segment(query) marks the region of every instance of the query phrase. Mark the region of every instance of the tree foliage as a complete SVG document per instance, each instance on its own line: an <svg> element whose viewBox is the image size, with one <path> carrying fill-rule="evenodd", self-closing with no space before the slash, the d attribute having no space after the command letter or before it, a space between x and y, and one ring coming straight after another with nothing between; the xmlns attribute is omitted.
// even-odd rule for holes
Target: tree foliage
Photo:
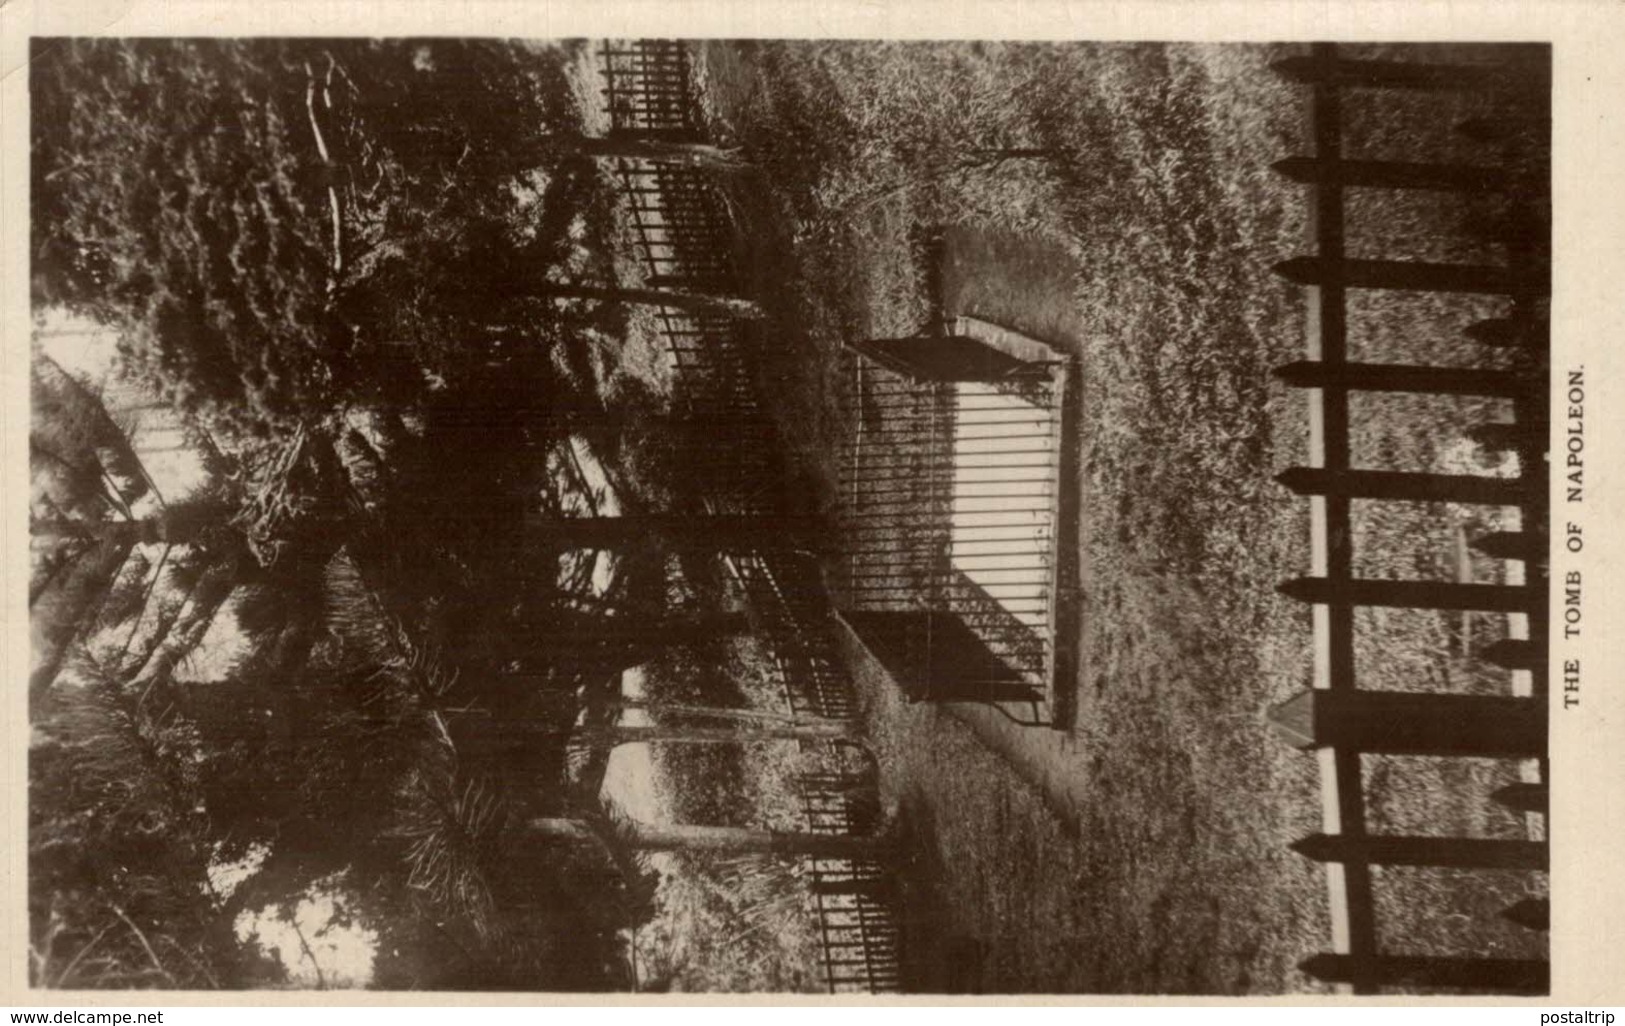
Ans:
<svg viewBox="0 0 1625 1026"><path fill-rule="evenodd" d="M36 408L37 625L52 632L56 664L41 687L30 840L39 840L29 886L37 943L39 984L234 986L265 972L231 935L243 912L296 908L310 887L339 878L384 937L378 984L572 989L627 985L621 929L648 915L648 882L609 854L536 846L516 825L572 801L567 735L583 699L619 679L614 654L543 651L520 626L572 622L563 611L592 588L594 558L521 558L522 522L561 488L549 455L577 423L619 425L603 385L615 372L613 262L596 239L607 193L571 115L557 55L502 41L244 40L37 40L32 68L34 302L80 312L119 330L124 368L184 417L208 483L192 496L158 497L95 394L39 365ZM68 787L79 771L96 780L127 774L179 845L140 856L177 880L137 916L116 877L99 892L75 884L99 866L93 821L121 801ZM98 977L64 973L59 951L99 950L112 903L132 915L163 967L124 960ZM207 681L182 672L218 623L244 636L247 654ZM259 866L226 895L196 885L212 868L259 853ZM89 659L67 686L49 686L69 657ZM505 731L509 718L548 725L553 735ZM117 730L146 744L86 745Z"/></svg>
<svg viewBox="0 0 1625 1026"><path fill-rule="evenodd" d="M210 858L209 830L189 757L193 740L185 724L130 695L102 661L82 654L81 685L52 695L34 724L44 740L31 747L29 795L29 854L32 970L35 982L55 987L157 987L165 989L239 987L274 978L274 971L230 934L230 922L217 915L207 871Z"/></svg>
<svg viewBox="0 0 1625 1026"><path fill-rule="evenodd" d="M515 259L493 240L532 233L521 221L526 196L513 186L513 168L567 117L556 87L557 63L515 44L487 41L41 39L32 62L34 288L36 303L59 303L121 327L129 364L180 408L243 432L279 432L349 401L415 394L426 368L412 349L429 334L443 347L447 333L405 331L410 314L434 313L436 330L465 319L491 294L479 288L482 259Z"/></svg>

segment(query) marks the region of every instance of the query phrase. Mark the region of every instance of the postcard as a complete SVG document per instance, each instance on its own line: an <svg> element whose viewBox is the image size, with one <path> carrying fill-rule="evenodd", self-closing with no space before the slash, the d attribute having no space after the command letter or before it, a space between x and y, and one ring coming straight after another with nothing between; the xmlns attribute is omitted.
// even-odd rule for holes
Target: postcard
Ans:
<svg viewBox="0 0 1625 1026"><path fill-rule="evenodd" d="M1621 706L1614 656L1619 361L1619 11L1605 5L967 4L422 6L140 2L5 8L5 364L8 520L9 923L8 993L20 1004L527 1001L570 995L976 996L1085 1003L1149 999L1619 1001Z"/></svg>

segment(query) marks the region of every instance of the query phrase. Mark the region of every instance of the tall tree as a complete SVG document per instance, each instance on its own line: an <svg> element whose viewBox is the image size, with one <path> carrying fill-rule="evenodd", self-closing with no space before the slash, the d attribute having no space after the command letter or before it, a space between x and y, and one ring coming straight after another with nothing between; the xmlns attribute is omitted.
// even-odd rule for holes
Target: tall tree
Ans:
<svg viewBox="0 0 1625 1026"><path fill-rule="evenodd" d="M491 356L474 325L496 323L500 333L526 333L544 350L570 339L569 320L548 309L554 301L630 301L753 315L742 300L663 290L622 289L575 274L551 277L545 272L572 257L568 217L539 220L522 199L530 174L552 175L588 156L673 151L675 146L634 139L587 140L570 112L561 55L499 41L185 40L41 39L32 61L35 301L61 303L121 327L129 364L182 408L237 433L284 433L347 404L423 397L426 371L445 379L459 360ZM524 287L514 291L505 268L520 268ZM706 148L676 146L690 160Z"/></svg>
<svg viewBox="0 0 1625 1026"><path fill-rule="evenodd" d="M689 824L637 824L627 832L624 843L639 851L706 851L739 854L769 854L831 858L878 858L887 851L887 841L881 836L860 836ZM563 817L537 817L526 822L525 827L538 838L579 842L596 841L601 834L586 820Z"/></svg>

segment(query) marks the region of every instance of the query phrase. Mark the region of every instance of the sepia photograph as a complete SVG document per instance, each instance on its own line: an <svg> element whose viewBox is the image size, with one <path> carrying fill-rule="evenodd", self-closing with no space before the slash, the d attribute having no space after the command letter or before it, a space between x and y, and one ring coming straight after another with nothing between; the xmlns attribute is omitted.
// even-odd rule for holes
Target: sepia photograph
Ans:
<svg viewBox="0 0 1625 1026"><path fill-rule="evenodd" d="M1595 373L1551 359L1553 47L1549 42L1194 42L971 39L118 34L27 39L28 328L27 469L26 974L35 1001L49 991L315 991L827 995L1540 996L1552 993L1549 721L1567 701L1556 641L1581 622L1580 585L1550 563L1579 533L1555 508L1585 499Z"/></svg>

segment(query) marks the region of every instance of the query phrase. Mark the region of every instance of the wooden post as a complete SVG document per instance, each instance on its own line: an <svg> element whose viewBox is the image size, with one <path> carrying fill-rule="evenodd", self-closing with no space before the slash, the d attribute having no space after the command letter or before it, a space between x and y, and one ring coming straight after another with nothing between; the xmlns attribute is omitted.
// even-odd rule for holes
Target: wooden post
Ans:
<svg viewBox="0 0 1625 1026"><path fill-rule="evenodd" d="M1453 127L1457 134L1470 141L1490 145L1504 145L1522 137L1549 136L1551 123L1549 118L1543 117L1538 118L1474 117L1459 122Z"/></svg>
<svg viewBox="0 0 1625 1026"><path fill-rule="evenodd" d="M1381 606L1385 607L1527 613L1544 608L1545 594L1543 589L1524 586L1512 586L1368 579L1331 580L1321 577L1300 577L1279 585L1278 591L1289 597L1316 604Z"/></svg>
<svg viewBox="0 0 1625 1026"><path fill-rule="evenodd" d="M1274 707L1268 715L1279 733L1298 748L1332 747L1362 752L1409 755L1535 757L1547 752L1547 714L1544 704L1532 698L1355 690L1309 689Z"/></svg>
<svg viewBox="0 0 1625 1026"><path fill-rule="evenodd" d="M1479 344L1500 347L1547 347L1549 329L1546 321L1533 318L1494 318L1476 322L1465 329L1466 336Z"/></svg>
<svg viewBox="0 0 1625 1026"><path fill-rule="evenodd" d="M1543 783L1514 783L1494 791L1491 797L1501 805L1518 812L1529 812L1547 814L1549 810L1549 786Z"/></svg>
<svg viewBox="0 0 1625 1026"><path fill-rule="evenodd" d="M1542 218L1524 204L1516 204L1500 214L1488 214L1475 211L1464 216L1459 227L1460 234L1497 244L1530 248L1545 242L1545 238L1536 238L1546 234L1546 227Z"/></svg>
<svg viewBox="0 0 1625 1026"><path fill-rule="evenodd" d="M1549 82L1549 68L1526 65L1455 65L1401 61L1363 60L1339 58L1294 57L1271 63L1271 69L1288 80L1304 84L1330 85L1348 88L1376 88L1431 91L1504 89L1508 87L1529 87Z"/></svg>
<svg viewBox="0 0 1625 1026"><path fill-rule="evenodd" d="M1449 164L1435 164L1371 160L1324 160L1311 157L1289 157L1271 165L1275 171L1296 182L1309 184L1334 183L1346 187L1392 188L1479 193L1499 191L1507 187L1507 174L1499 168Z"/></svg>
<svg viewBox="0 0 1625 1026"><path fill-rule="evenodd" d="M1532 670L1545 665L1547 653L1530 640L1506 638L1497 641L1485 647L1481 654L1484 659L1498 666L1508 669Z"/></svg>
<svg viewBox="0 0 1625 1026"><path fill-rule="evenodd" d="M1547 932L1550 928L1550 903L1548 899L1524 899L1509 906L1500 914L1509 921L1532 930Z"/></svg>
<svg viewBox="0 0 1625 1026"><path fill-rule="evenodd" d="M1544 426L1531 423L1493 421L1477 425L1467 431L1467 436L1486 450L1543 453L1548 445Z"/></svg>
<svg viewBox="0 0 1625 1026"><path fill-rule="evenodd" d="M1336 495L1345 497L1405 501L1444 501L1471 504L1516 506L1522 504L1529 494L1529 486L1523 479L1366 470L1331 470L1295 466L1277 475L1276 480L1299 495Z"/></svg>
<svg viewBox="0 0 1625 1026"><path fill-rule="evenodd" d="M1299 840L1291 846L1295 851L1319 862L1359 863L1381 865L1478 869L1547 870L1549 861L1549 848L1544 842L1428 836L1314 834Z"/></svg>
<svg viewBox="0 0 1625 1026"><path fill-rule="evenodd" d="M1326 982L1365 983L1375 986L1436 987L1527 994L1547 994L1550 989L1550 968L1548 963L1531 960L1464 958L1428 956L1370 956L1362 958L1348 955L1317 954L1299 965L1309 975Z"/></svg>
<svg viewBox="0 0 1625 1026"><path fill-rule="evenodd" d="M1529 383L1506 371L1397 364L1345 363L1334 364L1317 361L1297 361L1275 368L1274 375L1285 383L1298 387L1405 392L1444 395L1477 396L1518 396L1531 391Z"/></svg>
<svg viewBox="0 0 1625 1026"><path fill-rule="evenodd" d="M649 851L698 850L742 854L778 854L833 858L877 858L885 853L885 841L878 836L855 836L688 824L652 824L636 823L621 840L630 848ZM553 817L537 817L526 822L529 829L537 837L576 841L597 841L598 837L589 825L579 820Z"/></svg>
<svg viewBox="0 0 1625 1026"><path fill-rule="evenodd" d="M1524 281L1504 268L1495 266L1403 261L1299 257L1280 262L1273 268L1277 273L1298 284L1307 285L1340 284L1344 287L1489 294L1543 293L1550 289L1548 272L1533 273Z"/></svg>
<svg viewBox="0 0 1625 1026"><path fill-rule="evenodd" d="M1485 554L1499 559L1516 559L1528 562L1544 562L1547 558L1547 540L1544 535L1531 532L1490 532L1476 537L1470 543L1472 547Z"/></svg>

